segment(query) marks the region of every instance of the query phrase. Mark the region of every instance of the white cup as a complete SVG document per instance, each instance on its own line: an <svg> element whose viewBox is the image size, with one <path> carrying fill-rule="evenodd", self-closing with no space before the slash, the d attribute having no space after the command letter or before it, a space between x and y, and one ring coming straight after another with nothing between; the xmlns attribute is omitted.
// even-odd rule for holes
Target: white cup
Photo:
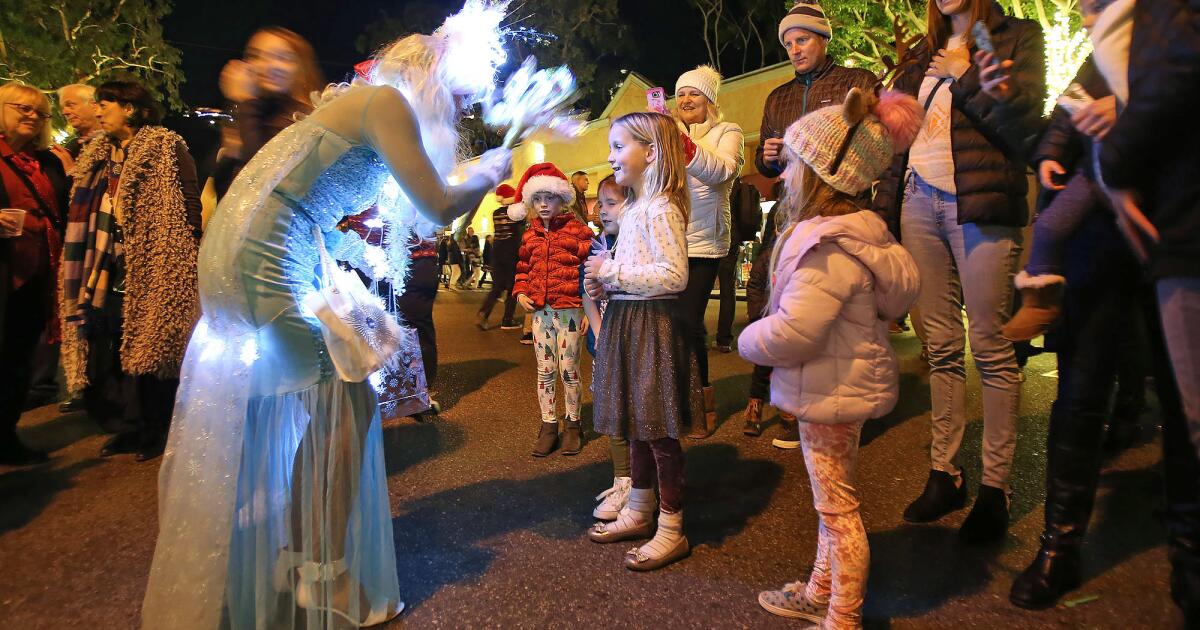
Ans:
<svg viewBox="0 0 1200 630"><path fill-rule="evenodd" d="M4 228L0 228L0 238L9 238L23 235L23 226L26 210L17 208L1 208L0 215L2 215L7 219L6 224L14 218L16 219L16 230L12 231Z"/></svg>

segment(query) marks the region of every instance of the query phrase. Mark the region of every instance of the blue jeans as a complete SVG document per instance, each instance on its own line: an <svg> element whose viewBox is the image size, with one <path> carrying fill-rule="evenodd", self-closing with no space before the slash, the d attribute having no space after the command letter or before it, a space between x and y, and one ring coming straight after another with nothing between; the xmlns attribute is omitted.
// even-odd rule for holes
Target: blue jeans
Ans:
<svg viewBox="0 0 1200 630"><path fill-rule="evenodd" d="M922 278L916 305L926 332L930 367L932 437L931 468L958 476L961 470L958 455L967 420L965 406L965 353L964 306L970 322L969 337L975 364L981 375L984 423L983 444L983 484L1007 490L1016 439L1016 424L1020 392L1020 371L1012 344L1001 337L1000 328L1011 312L1013 292L1012 282L1022 245L1021 228L973 223L957 224L957 197L930 185L912 171L906 183L901 216L902 243L915 259Z"/></svg>
<svg viewBox="0 0 1200 630"><path fill-rule="evenodd" d="M1103 198L1093 183L1080 173L1071 177L1066 186L1038 216L1033 227L1033 241L1025 270L1028 275L1063 275L1062 262L1066 240L1077 230L1082 222Z"/></svg>

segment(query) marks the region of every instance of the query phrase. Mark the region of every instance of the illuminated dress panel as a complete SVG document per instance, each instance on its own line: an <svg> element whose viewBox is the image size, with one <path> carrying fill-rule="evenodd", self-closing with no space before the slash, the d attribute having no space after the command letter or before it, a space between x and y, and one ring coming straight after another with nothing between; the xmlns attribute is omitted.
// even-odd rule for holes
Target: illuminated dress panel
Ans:
<svg viewBox="0 0 1200 630"><path fill-rule="evenodd" d="M199 628L333 627L346 620L318 604L328 604L356 621L400 604L376 392L369 383L346 383L337 378L315 319L302 305L304 296L315 289L319 257L311 231L317 226L335 259L360 259L363 245L357 236L334 229L344 216L358 214L375 202L389 174L373 147L353 144L308 118L284 130L251 160L222 201L207 230L200 252L200 289L203 315L187 349L171 434L160 474L160 532L143 613L144 627ZM306 595L319 606L297 607L297 587L306 570L339 573L308 578Z"/></svg>

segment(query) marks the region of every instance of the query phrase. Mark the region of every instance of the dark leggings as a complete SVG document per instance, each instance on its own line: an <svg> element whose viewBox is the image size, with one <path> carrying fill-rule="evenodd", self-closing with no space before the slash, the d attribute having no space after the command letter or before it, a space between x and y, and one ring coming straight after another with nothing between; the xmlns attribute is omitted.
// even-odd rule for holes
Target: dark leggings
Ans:
<svg viewBox="0 0 1200 630"><path fill-rule="evenodd" d="M660 508L664 513L677 513L682 507L684 483L684 461L682 448L678 439L668 437L648 441L630 440L630 462L633 489L651 489L654 485L656 474L659 488Z"/></svg>
<svg viewBox="0 0 1200 630"><path fill-rule="evenodd" d="M710 385L708 363L707 333L705 325L705 314L718 273L721 259L717 258L688 258L689 271L688 282L678 299L682 308L685 338L695 354L702 384L705 388Z"/></svg>

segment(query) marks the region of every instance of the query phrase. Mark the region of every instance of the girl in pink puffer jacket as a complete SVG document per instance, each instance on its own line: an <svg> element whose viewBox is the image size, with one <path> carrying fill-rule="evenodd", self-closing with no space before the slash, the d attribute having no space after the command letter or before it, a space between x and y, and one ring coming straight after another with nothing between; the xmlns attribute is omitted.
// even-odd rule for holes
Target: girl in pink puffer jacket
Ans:
<svg viewBox="0 0 1200 630"><path fill-rule="evenodd" d="M747 326L738 339L741 356L758 365L772 366L771 401L779 410L796 415L820 525L817 554L810 579L759 594L759 603L773 614L806 619L827 628L859 628L870 554L853 481L860 433L864 422L891 412L898 398L898 364L888 339L888 323L906 312L918 294L919 278L915 262L890 234L882 218L857 206L854 200L889 164L894 152L906 150L920 127L922 112L913 98L886 92L880 100L854 88L843 104L819 109L793 124L783 137L788 158L782 212L788 227L781 235L772 254L770 299L765 317Z"/></svg>

